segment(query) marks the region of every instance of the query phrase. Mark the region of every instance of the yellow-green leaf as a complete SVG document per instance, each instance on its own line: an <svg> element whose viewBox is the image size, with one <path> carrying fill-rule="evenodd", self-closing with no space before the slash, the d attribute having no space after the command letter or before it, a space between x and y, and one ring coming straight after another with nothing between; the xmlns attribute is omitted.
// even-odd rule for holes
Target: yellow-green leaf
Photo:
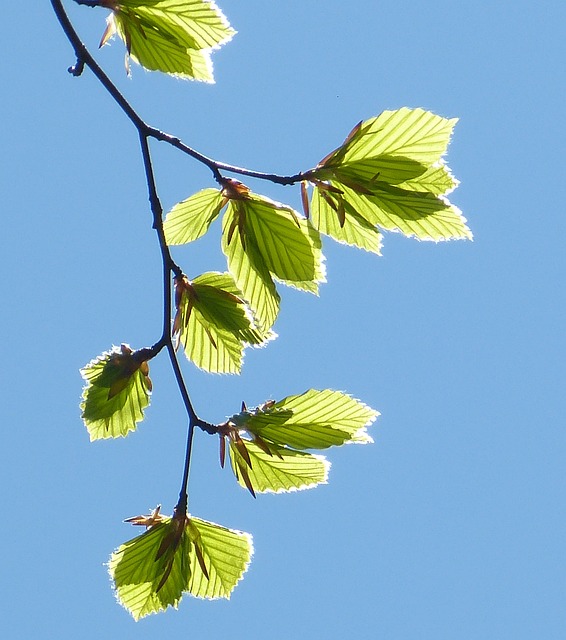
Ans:
<svg viewBox="0 0 566 640"><path fill-rule="evenodd" d="M421 109L402 108L396 111L387 111L356 126L341 147L329 154L308 176L314 187L311 205L313 226L337 240L379 253L377 238L378 229L397 231L423 240L471 239L472 235L461 212L445 198L459 184L442 159L448 145L456 119L447 119Z"/></svg>
<svg viewBox="0 0 566 640"><path fill-rule="evenodd" d="M199 367L207 371L217 373L239 373L242 365L244 349L248 345L261 345L273 337L273 333L261 331L254 326L252 315L246 303L242 298L231 275L227 273L208 272L190 281L185 279L176 281L177 314L175 320L174 328L185 350L186 356Z"/></svg>
<svg viewBox="0 0 566 640"><path fill-rule="evenodd" d="M243 457L235 443L230 440L230 458L233 471L240 485L245 488L249 488L247 482L251 484L254 491L279 493L307 489L327 482L330 463L322 456L294 450L271 443L262 448L252 441L243 439L250 461L251 467Z"/></svg>
<svg viewBox="0 0 566 640"><path fill-rule="evenodd" d="M195 241L206 233L211 224L218 215L224 203L224 199L220 191L211 188L202 190L174 206L168 213L164 221L164 229L167 245L179 245Z"/></svg>
<svg viewBox="0 0 566 640"><path fill-rule="evenodd" d="M185 592L199 598L229 598L231 593L247 569L253 553L252 537L243 532L231 530L195 517L171 517L159 515L156 521L145 518L149 528L146 532L121 545L111 556L108 566L115 587L118 600L137 620L147 615L165 610L170 606L176 608ZM144 517L129 519L136 524L143 524Z"/></svg>
<svg viewBox="0 0 566 640"><path fill-rule="evenodd" d="M148 365L132 356L133 352L127 345L116 347L93 360L80 371L86 383L83 392L81 407L83 420L92 440L108 438L124 437L131 431L135 430L138 422L143 420L145 408L149 405L152 385L148 375Z"/></svg>
<svg viewBox="0 0 566 640"><path fill-rule="evenodd" d="M265 332L273 326L279 310L280 298L270 273L264 263L253 238L248 238L244 249L243 236L236 227L237 221L237 212L230 206L223 217L222 249L227 258L228 268L243 296L250 306L257 326Z"/></svg>
<svg viewBox="0 0 566 640"><path fill-rule="evenodd" d="M232 592L247 570L253 555L253 544L251 535L243 532L226 528L214 523L190 516L188 526L189 535L194 545L199 545L204 564L207 570L205 574L199 562L191 561L191 575L188 587L188 591L195 597L210 599L225 598L229 599Z"/></svg>
<svg viewBox="0 0 566 640"><path fill-rule="evenodd" d="M394 111L384 111L379 116L368 119L356 127L347 139L345 143L321 162L321 167L360 167L360 175L370 178L375 175L374 169L382 172L380 179L393 184L397 180L386 177L389 172L395 176L397 171L410 174L422 172L419 167L427 168L439 161L446 150L457 118L448 119L420 109L410 109L405 107Z"/></svg>
<svg viewBox="0 0 566 640"><path fill-rule="evenodd" d="M350 203L344 200L341 195L326 191L319 187L315 187L311 200L310 213L310 219L314 227L321 233L329 236L341 243L357 247L381 255L382 235L377 228L357 213Z"/></svg>
<svg viewBox="0 0 566 640"><path fill-rule="evenodd" d="M403 189L380 183L372 195L361 194L344 185L337 185L343 192L343 197L359 215L372 224L387 230L398 231L408 236L414 236L421 240L472 239L472 234L460 210L445 198L431 193Z"/></svg>
<svg viewBox="0 0 566 640"><path fill-rule="evenodd" d="M305 393L287 397L278 402L270 403L254 410L243 412L229 419L241 430L249 432L275 444L301 450L306 449L323 449L348 443L371 443L372 439L367 432L367 427L373 423L379 413L361 402L344 393L336 391L311 389Z"/></svg>
<svg viewBox="0 0 566 640"><path fill-rule="evenodd" d="M211 82L213 78L210 51L231 39L235 32L214 2L206 0L119 0L106 0L104 6L112 10L107 31L103 39L104 44L112 32L117 32L124 41L130 56L141 65L148 69L160 71L181 77Z"/></svg>

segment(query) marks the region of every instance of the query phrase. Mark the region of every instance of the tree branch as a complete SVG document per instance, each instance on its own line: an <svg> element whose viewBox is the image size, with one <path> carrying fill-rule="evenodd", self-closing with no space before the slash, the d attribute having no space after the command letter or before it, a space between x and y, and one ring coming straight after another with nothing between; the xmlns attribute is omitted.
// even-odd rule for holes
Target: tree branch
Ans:
<svg viewBox="0 0 566 640"><path fill-rule="evenodd" d="M78 62L69 68L69 72L76 76L82 73L84 66L89 68L141 134L163 141L208 167L218 183L222 184L222 171L228 172L268 181L282 185L292 185L307 179L310 171L302 172L287 176L271 173L267 173L244 168L217 161L197 151L184 143L177 137L162 131L146 123L130 104L123 95L98 64L80 38L70 21L66 13L61 0L51 0L52 6L65 34L73 47ZM84 0L73 0L78 4L91 7L104 6L100 2Z"/></svg>

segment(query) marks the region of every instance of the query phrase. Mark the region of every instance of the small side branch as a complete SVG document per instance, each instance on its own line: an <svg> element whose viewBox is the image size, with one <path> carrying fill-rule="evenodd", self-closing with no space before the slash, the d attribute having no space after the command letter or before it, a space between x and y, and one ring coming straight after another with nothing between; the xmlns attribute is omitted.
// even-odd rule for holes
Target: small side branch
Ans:
<svg viewBox="0 0 566 640"><path fill-rule="evenodd" d="M166 133L146 123L131 105L94 59L80 38L70 21L66 13L61 0L51 0L52 7L63 29L75 52L77 63L68 70L75 76L81 75L85 66L89 68L139 132L147 137L152 137L168 144L208 167L211 171L215 180L220 184L222 183L222 171L228 172L268 181L282 185L292 185L300 182L305 179L306 173L298 173L288 176L252 170L217 161L201 153L182 142L178 137ZM74 0L77 4L93 7L105 6L100 1Z"/></svg>

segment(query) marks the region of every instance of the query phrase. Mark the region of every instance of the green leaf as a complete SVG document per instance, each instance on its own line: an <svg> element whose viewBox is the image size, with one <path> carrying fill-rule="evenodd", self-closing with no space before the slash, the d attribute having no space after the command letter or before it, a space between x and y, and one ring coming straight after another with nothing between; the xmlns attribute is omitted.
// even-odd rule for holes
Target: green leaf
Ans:
<svg viewBox="0 0 566 640"><path fill-rule="evenodd" d="M277 493L301 490L311 488L327 481L330 464L323 456L293 450L273 444L266 446L263 442L263 449L254 442L249 440L242 440L247 451L251 466L242 455L234 441L230 440L230 458L233 471L240 485L245 488L249 488L249 484L256 492L273 492Z"/></svg>
<svg viewBox="0 0 566 640"><path fill-rule="evenodd" d="M317 187L313 193L310 210L310 219L313 225L319 232L329 236L341 243L353 246L381 255L382 235L375 226L369 223L366 219L359 215L351 205L340 196Z"/></svg>
<svg viewBox="0 0 566 640"><path fill-rule="evenodd" d="M235 32L214 2L206 0L142 0L107 0L103 5L112 10L108 23L108 28L100 44L105 44L114 32L118 33L125 43L129 54L138 63L148 69L160 71L181 77L211 82L213 78L210 51L231 39Z"/></svg>
<svg viewBox="0 0 566 640"><path fill-rule="evenodd" d="M228 267L255 314L258 325L264 328L271 327L278 312L279 300L273 280L275 278L288 285L314 293L318 293L318 284L325 281L325 274L319 234L308 221L290 207L250 192L248 188L236 181L231 181L225 185L223 192L230 200L223 222L222 248L228 260Z"/></svg>
<svg viewBox="0 0 566 640"><path fill-rule="evenodd" d="M444 197L459 184L442 160L457 120L444 118L423 110L402 108L396 111L387 111L360 124L352 130L343 145L323 159L316 169L308 173L314 188L311 205L313 225L321 232L331 236L337 240L379 253L377 228L396 231L425 240L471 239L472 235L461 212Z"/></svg>
<svg viewBox="0 0 566 640"><path fill-rule="evenodd" d="M459 183L452 175L448 167L443 164L439 164L431 167L422 174L399 184L397 186L405 190L410 190L420 192L427 192L438 196L443 195L447 195L457 187Z"/></svg>
<svg viewBox="0 0 566 640"><path fill-rule="evenodd" d="M190 517L188 527L190 537L194 545L199 545L208 577L202 569L200 562L191 562L192 570L188 590L195 597L211 599L224 598L229 599L231 593L246 571L253 555L253 548L252 537L248 534L240 531L229 529L213 523L194 517Z"/></svg>
<svg viewBox="0 0 566 640"><path fill-rule="evenodd" d="M318 284L325 281L325 274L319 236L306 220L291 208L262 196L251 194L248 198L231 202L229 206L241 209L238 214L244 218L243 226L245 239L252 238L260 253L264 264L272 275L286 284L315 293L318 291Z"/></svg>
<svg viewBox="0 0 566 640"><path fill-rule="evenodd" d="M210 188L202 190L174 206L167 215L164 222L164 229L167 245L179 245L191 242L196 240L205 234L225 203L223 196L219 190Z"/></svg>
<svg viewBox="0 0 566 640"><path fill-rule="evenodd" d="M83 392L81 407L82 411L82 418L89 433L91 441L98 439L124 437L131 431L135 431L137 423L143 420L145 408L149 405L152 386L147 363L136 358L133 351L125 344L104 353L92 361L81 370L81 374L86 382Z"/></svg>
<svg viewBox="0 0 566 640"><path fill-rule="evenodd" d="M350 134L344 144L322 161L318 166L348 168L352 175L356 175L371 180L379 172L379 179L392 184L409 179L413 175L419 175L424 170L440 160L446 150L457 119L447 119L421 109L402 108L394 111L384 111L378 116L360 123Z"/></svg>
<svg viewBox="0 0 566 640"><path fill-rule="evenodd" d="M379 413L361 402L341 392L330 390L318 390L312 389L302 394L289 396L278 402L268 404L255 410L242 413L229 419L241 429L273 443L298 449L323 449L348 443L371 443L372 439L367 432L367 427L374 422Z"/></svg>
<svg viewBox="0 0 566 640"><path fill-rule="evenodd" d="M181 523L171 518L162 518L160 522L152 526L146 532L123 544L111 555L108 566L110 574L115 586L117 599L132 615L137 620L143 617L166 609L170 606L177 608L183 592L188 590L191 570L195 564L191 562L191 539ZM158 553L170 542L172 543L164 553Z"/></svg>
<svg viewBox="0 0 566 640"><path fill-rule="evenodd" d="M273 337L273 333L261 331L254 326L251 313L237 288L231 275L227 273L210 272L197 277L191 283L186 279L176 281L177 314L174 325L175 332L184 346L186 356L199 367L209 372L222 373L239 373L243 362L243 355L246 345L261 345Z"/></svg>
<svg viewBox="0 0 566 640"><path fill-rule="evenodd" d="M159 515L155 517L141 517L130 519L135 524L146 524L149 528L146 532L123 544L112 554L108 566L115 587L118 600L136 619L164 610L171 606L176 608L184 592L199 598L229 598L232 591L247 569L253 553L251 536L193 517L169 517Z"/></svg>
<svg viewBox="0 0 566 640"><path fill-rule="evenodd" d="M244 248L241 234L234 230L230 235L230 230L234 229L234 224L237 219L233 209L228 208L223 218L222 249L226 256L228 268L234 279L244 298L251 307L256 324L265 332L273 326L279 310L280 298L270 273L263 262L261 255L252 237L248 239Z"/></svg>
<svg viewBox="0 0 566 640"><path fill-rule="evenodd" d="M383 229L402 232L405 236L414 236L421 240L471 239L472 235L460 210L443 197L439 197L431 193L413 191L378 183L379 189L370 195L361 194L343 185L336 184L343 192L343 197L357 213L371 223Z"/></svg>

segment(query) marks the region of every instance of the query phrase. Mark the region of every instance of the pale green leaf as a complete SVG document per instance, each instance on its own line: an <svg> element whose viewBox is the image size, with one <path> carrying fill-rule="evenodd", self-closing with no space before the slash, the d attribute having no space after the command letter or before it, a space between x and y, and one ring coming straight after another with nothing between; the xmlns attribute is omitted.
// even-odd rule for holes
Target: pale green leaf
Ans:
<svg viewBox="0 0 566 640"><path fill-rule="evenodd" d="M360 216L350 204L344 201L340 194L325 192L319 187L314 187L310 208L310 219L314 227L321 233L329 236L341 243L357 247L381 255L382 235L376 227Z"/></svg>
<svg viewBox="0 0 566 640"><path fill-rule="evenodd" d="M260 331L254 327L251 313L237 288L231 275L226 273L209 272L196 278L192 281L176 282L178 303L178 309L175 321L175 330L185 350L187 357L199 367L207 371L217 373L239 373L242 365L245 346L249 344L260 345L273 336L270 332Z"/></svg>
<svg viewBox="0 0 566 640"><path fill-rule="evenodd" d="M393 184L399 181L395 177L397 173L403 174L420 173L438 161L446 151L453 129L458 119L447 119L421 109L402 108L394 111L386 111L361 123L351 133L343 145L321 162L321 166L332 167L350 168L353 174L364 175L369 178L382 171L379 179Z"/></svg>
<svg viewBox="0 0 566 640"><path fill-rule="evenodd" d="M229 598L232 591L247 569L253 553L251 536L190 516L186 518L172 518L159 515L156 522L148 524L150 528L144 533L120 546L111 556L108 566L115 587L118 600L137 620L150 614L165 610L170 606L176 608L184 592L199 598Z"/></svg>
<svg viewBox="0 0 566 640"><path fill-rule="evenodd" d="M367 427L372 424L379 414L368 406L346 394L337 391L312 389L300 395L289 396L278 402L269 404L264 408L249 412L247 419L243 418L241 413L235 420L240 428L271 442L296 449L322 449L347 443L371 443L372 439L367 432ZM282 420L282 412L286 412L287 418Z"/></svg>
<svg viewBox="0 0 566 640"><path fill-rule="evenodd" d="M109 31L115 30L124 41L132 58L147 69L160 71L183 77L212 82L212 66L210 60L210 50L230 40L235 32L229 25L225 17L215 3L207 0L130 0L109 1L108 6L113 12L110 17Z"/></svg>
<svg viewBox="0 0 566 640"><path fill-rule="evenodd" d="M202 190L185 200L175 205L168 213L164 221L164 229L167 245L180 245L194 241L205 234L213 221L218 215L224 203L224 199L220 191L210 188Z"/></svg>
<svg viewBox="0 0 566 640"><path fill-rule="evenodd" d="M342 184L334 183L343 193L343 197L354 209L362 217L370 223L383 229L395 231L424 240L472 239L472 235L460 210L443 197L438 197L433 194L402 189L377 182L375 191L370 195L362 194Z"/></svg>
<svg viewBox="0 0 566 640"><path fill-rule="evenodd" d="M400 183L396 186L405 190L421 192L427 192L439 196L448 194L458 186L458 182L451 173L448 167L441 162L437 165L433 165L422 174L416 177Z"/></svg>
<svg viewBox="0 0 566 640"><path fill-rule="evenodd" d="M258 492L272 492L277 493L301 490L311 488L327 481L330 464L323 456L293 450L270 443L268 447L270 452L269 454L255 443L246 439L242 440L247 450L251 464L251 468L241 455L233 441L230 441L230 456L232 468L241 487L248 488L244 477L245 473L254 490Z"/></svg>
<svg viewBox="0 0 566 640"><path fill-rule="evenodd" d="M254 242L253 238L249 238L244 249L242 241L242 236L235 227L235 208L229 206L223 218L222 249L227 258L228 269L233 276L237 285L253 312L256 325L263 331L267 331L273 326L279 310L280 298L272 278L262 259L261 255Z"/></svg>
<svg viewBox="0 0 566 640"><path fill-rule="evenodd" d="M117 599L131 614L137 620L143 617L167 609L170 605L176 609L183 593L187 591L191 573L194 568L194 559L191 560L191 540L187 531L178 531L179 523L171 518L162 518L161 522L157 523L144 533L121 545L111 556L108 564L109 572L114 583ZM166 537L180 536L177 546L157 557L162 545L166 544Z"/></svg>
<svg viewBox="0 0 566 640"><path fill-rule="evenodd" d="M237 201L237 205L243 209L245 238L252 238L260 253L263 261L269 271L273 276L287 284L316 293L318 289L318 284L325 281L325 274L320 239L317 233L307 221L290 207L255 194L251 194L248 198Z"/></svg>
<svg viewBox="0 0 566 640"><path fill-rule="evenodd" d="M308 177L315 187L311 204L313 225L322 232L344 242L370 250L372 229L378 234L377 228L395 231L424 240L471 239L472 235L461 212L444 197L459 184L442 160L448 145L456 119L446 119L421 109L402 109L395 111L387 111L358 125L352 131L342 146L327 156Z"/></svg>
<svg viewBox="0 0 566 640"><path fill-rule="evenodd" d="M191 574L187 590L195 597L211 599L222 598L230 598L231 593L246 571L253 555L253 548L252 537L248 534L240 531L229 529L214 523L190 516L188 526L188 533L194 545L199 546L208 576L206 576L199 562L195 562L195 553L191 562Z"/></svg>
<svg viewBox="0 0 566 640"><path fill-rule="evenodd" d="M80 371L86 383L83 392L81 406L82 418L89 433L91 441L98 439L124 437L131 431L135 430L138 422L143 420L145 408L149 405L151 388L147 365L132 357L132 350L124 344L121 348L116 347L93 360Z"/></svg>

